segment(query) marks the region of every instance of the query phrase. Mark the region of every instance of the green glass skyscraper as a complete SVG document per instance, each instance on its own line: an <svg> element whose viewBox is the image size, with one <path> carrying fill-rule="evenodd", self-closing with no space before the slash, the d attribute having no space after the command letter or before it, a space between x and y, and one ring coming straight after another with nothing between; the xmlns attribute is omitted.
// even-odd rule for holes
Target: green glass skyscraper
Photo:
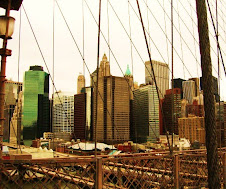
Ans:
<svg viewBox="0 0 226 189"><path fill-rule="evenodd" d="M43 71L43 67L39 66L31 66L29 71L25 72L24 80L23 97L23 106L22 121L23 131L22 129L23 136L23 140L25 145L31 145L32 140L42 137L43 132L47 132L50 131L50 116L49 93L49 74Z"/></svg>

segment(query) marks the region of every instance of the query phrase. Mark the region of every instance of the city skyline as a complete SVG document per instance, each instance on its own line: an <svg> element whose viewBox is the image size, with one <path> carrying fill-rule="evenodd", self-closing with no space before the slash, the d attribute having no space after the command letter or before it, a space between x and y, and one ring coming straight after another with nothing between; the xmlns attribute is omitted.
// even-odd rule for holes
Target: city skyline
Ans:
<svg viewBox="0 0 226 189"><path fill-rule="evenodd" d="M133 73L134 80L141 84L145 82L144 71L144 62L149 60L148 57L141 26L130 5L132 39L142 58L142 61L133 46L133 58L131 61L130 43L129 39L118 20L109 3L109 27L110 45L114 54L109 54L109 49L101 35L101 41L100 58L105 52L110 60L113 75L122 76L123 74L120 70L114 57L115 56L124 73L128 63ZM79 72L83 72L83 61L73 41L56 4L55 5L55 53L54 51L55 66L54 79L57 90L75 92L77 89L77 79ZM186 24L190 31L186 31L186 27L180 19L181 31L183 35L182 45L183 51L181 49L177 10L177 3L175 3L175 12L174 21L176 26L174 29L174 45L176 50L174 52L174 77L186 79L196 77L201 77L201 69L196 60L200 62L198 42L198 33L197 29L192 29L195 25L196 21L196 17L194 4L192 4L191 12L195 23L192 23L191 18L183 13L184 7L178 2L178 9ZM52 14L53 6L53 1L42 1L37 2L24 0L23 4L34 32L36 36L51 75L53 77L52 67L53 51L53 30L52 32L53 18ZM165 10L167 15L165 15L166 23L164 20L164 11L161 9L160 2L154 2L148 3L149 7L157 7L151 10L155 16L159 10L161 16L158 20L158 24L151 13L147 8L145 3L141 2L144 23L147 30L151 31L150 47L153 60L159 61L168 64L171 71L170 30L166 31L169 40L166 44L166 38L163 32L165 27L170 28L170 23L167 14L170 15L169 3L165 3ZM21 43L19 81L22 81L24 72L32 65L39 65L43 66L45 71L48 71L43 61L27 20L23 9L22 8ZM84 2L84 13L85 43L84 50L85 60L91 73L96 69L97 26ZM64 4L59 1L59 5L68 23L81 52L83 47L82 38L82 1L70 2L68 4ZM12 48L12 57L8 57L7 62L7 78L16 81L18 80L18 71L17 67L19 52L19 24L20 18L18 12L11 11L11 15L16 18L16 23L14 35L12 40L8 42L10 50ZM123 2L115 1L111 3L113 7L126 27L127 32L129 32L128 19L128 2ZM105 1L102 6L103 14L102 12L101 28L107 41L108 40L107 5ZM216 78L217 63L216 56L212 51L213 74ZM94 14L97 12L97 2L86 1ZM89 86L89 74L86 67L85 72L86 86ZM226 99L226 93L224 88L220 87L222 100ZM211 45L215 52L216 50L214 39L210 34ZM225 85L225 78L222 71L221 86ZM220 26L220 41L223 41L223 32ZM209 22L210 33L213 34L212 26ZM184 6L190 9L190 5L187 1ZM50 95L52 92L52 83L50 86ZM137 5L131 2L134 9ZM224 43L221 43L222 47L224 50ZM42 15L39 14L41 8L42 10ZM150 20L148 25L147 16ZM183 67L182 57L185 65ZM96 13L94 17L97 19ZM194 32L194 36L190 34Z"/></svg>

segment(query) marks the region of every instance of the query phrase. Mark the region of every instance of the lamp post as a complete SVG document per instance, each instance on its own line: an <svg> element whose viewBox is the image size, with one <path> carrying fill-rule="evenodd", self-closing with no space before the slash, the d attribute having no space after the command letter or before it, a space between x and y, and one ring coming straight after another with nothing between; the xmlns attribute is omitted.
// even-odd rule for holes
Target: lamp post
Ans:
<svg viewBox="0 0 226 189"><path fill-rule="evenodd" d="M20 7L23 0L1 0L0 3L0 7L5 9L6 11L5 16L0 16L0 36L3 40L3 45L1 49L0 48L1 62L0 82L0 161L2 158L2 149L3 137L4 117L4 111L5 93L5 87L6 67L6 60L7 56L11 56L11 50L7 49L7 41L9 38L10 40L13 33L15 19L9 16L10 14L10 10L19 10Z"/></svg>

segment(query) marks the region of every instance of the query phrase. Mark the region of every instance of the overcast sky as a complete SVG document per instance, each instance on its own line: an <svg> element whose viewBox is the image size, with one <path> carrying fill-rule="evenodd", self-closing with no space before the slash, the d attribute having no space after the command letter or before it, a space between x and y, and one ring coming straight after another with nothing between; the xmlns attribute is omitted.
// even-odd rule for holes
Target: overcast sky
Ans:
<svg viewBox="0 0 226 189"><path fill-rule="evenodd" d="M83 61L80 55L79 50L83 55L83 22L82 11L84 8L84 58L89 69L85 68L86 86L90 85L89 71L94 72L97 61L97 36L98 28L84 0L57 0L78 46L78 50L67 27L56 3L52 0L24 0L23 5L27 14L48 67L48 70L41 55L23 8L21 8L21 33L19 33L20 19L20 11L11 11L11 16L16 18L14 35L12 40L8 41L8 48L12 50L12 56L7 58L7 78L18 81L18 61L19 59L19 80L22 81L24 72L28 70L30 65L39 65L43 66L45 71L53 75L53 38L54 40L54 66L55 83L57 90L72 92L76 92L77 88L77 79L79 72L83 73ZM148 61L148 55L141 25L136 15L138 11L135 0L130 0L132 7L128 5L128 0L111 0L108 5L106 0L102 1L101 24L101 29L106 39L110 41L110 46L112 50L110 57L111 75L122 76L126 69L128 63L132 72L132 61L133 63L133 70L134 80L140 84L145 82L145 70L143 61ZM182 1L174 1L174 22L175 26L174 31L174 78L182 78L187 79L191 77L201 77L200 59L198 43L197 16L196 16L194 0L184 0ZM149 40L152 59L168 63L171 71L171 39L170 0L156 0L152 1L140 0L140 4L145 26L151 37ZM226 61L225 50L226 41L225 24L226 4L219 0L218 3L219 31L221 48L223 53L223 57ZM213 66L213 75L217 77L217 67L216 44L212 24L209 22L211 46L212 48L211 54ZM132 40L136 48L132 47L132 60L131 57L131 44L129 39L113 10L111 4L117 13L127 32L130 33L128 7L129 7L131 26L131 34ZM222 66L220 66L221 72L221 82L220 86L222 99L226 101L226 81ZM96 20L98 20L98 0L86 0ZM100 59L105 52L109 59L109 49L102 35L101 37L100 48ZM215 20L215 1L210 1L213 14ZM1 8L0 13L4 15L4 10ZM122 73L117 63L118 62L123 72ZM53 28L53 19L54 21L54 31ZM108 25L108 17L109 19L109 28ZM109 31L109 40L108 37L108 29ZM20 45L20 54L19 51L19 43Z"/></svg>

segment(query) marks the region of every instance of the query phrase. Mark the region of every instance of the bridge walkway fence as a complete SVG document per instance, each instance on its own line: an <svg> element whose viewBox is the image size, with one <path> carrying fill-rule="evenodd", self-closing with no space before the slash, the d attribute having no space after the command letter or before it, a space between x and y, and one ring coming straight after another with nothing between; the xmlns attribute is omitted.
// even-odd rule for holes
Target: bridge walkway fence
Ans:
<svg viewBox="0 0 226 189"><path fill-rule="evenodd" d="M59 189L63 188L68 189L85 189L96 188L100 189L105 188L123 188L127 189L144 188L154 188L158 189L167 188L208 188L208 184L207 179L208 177L206 151L204 150L195 150L189 151L178 152L171 155L167 152L160 152L111 156L99 156L96 158L93 156L82 156L78 158L37 159L31 160L0 160L0 173L1 175L0 188L21 188L50 189L55 188ZM226 189L226 150L225 148L218 152L219 158L221 187Z"/></svg>

